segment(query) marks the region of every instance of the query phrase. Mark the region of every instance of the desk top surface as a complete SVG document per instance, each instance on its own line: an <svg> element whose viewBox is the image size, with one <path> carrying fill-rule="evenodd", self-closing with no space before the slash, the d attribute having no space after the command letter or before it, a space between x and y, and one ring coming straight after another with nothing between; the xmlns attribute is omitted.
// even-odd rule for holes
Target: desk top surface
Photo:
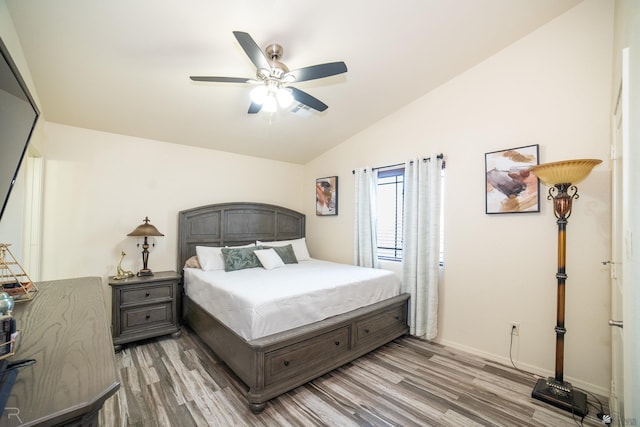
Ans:
<svg viewBox="0 0 640 427"><path fill-rule="evenodd" d="M107 319L101 279L97 277L80 278L37 283L38 290L33 300L16 303L13 313L20 334L16 354L10 358L10 362L25 359L35 359L37 363L20 369L0 421L0 427L23 425L55 425L98 410L107 398L117 391L119 384L110 330Z"/></svg>

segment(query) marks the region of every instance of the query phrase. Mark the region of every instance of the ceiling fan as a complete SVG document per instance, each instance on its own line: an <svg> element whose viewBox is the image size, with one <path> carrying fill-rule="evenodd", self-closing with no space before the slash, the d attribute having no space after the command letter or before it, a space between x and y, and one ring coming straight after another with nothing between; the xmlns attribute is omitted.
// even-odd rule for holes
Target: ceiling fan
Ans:
<svg viewBox="0 0 640 427"><path fill-rule="evenodd" d="M205 76L191 76L190 80L204 82L241 83L258 84L251 92L251 102L248 113L255 114L262 110L269 112L276 112L277 104L286 109L294 100L299 103L321 112L329 107L318 99L307 93L290 85L294 83L318 79L344 73L348 70L344 62L332 62L305 67L290 71L286 65L279 61L283 53L283 49L281 45L274 43L267 46L264 53L249 34L245 32L235 31L233 33L239 43L257 69L255 79L249 78Z"/></svg>

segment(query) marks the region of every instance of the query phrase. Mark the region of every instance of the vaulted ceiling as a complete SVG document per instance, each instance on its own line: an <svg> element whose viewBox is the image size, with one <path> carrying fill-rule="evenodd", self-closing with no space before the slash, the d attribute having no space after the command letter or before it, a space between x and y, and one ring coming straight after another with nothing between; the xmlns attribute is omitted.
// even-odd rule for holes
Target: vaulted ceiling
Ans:
<svg viewBox="0 0 640 427"><path fill-rule="evenodd" d="M375 0L326 0L322 2L289 1L155 0L6 0L28 64L44 116L50 122L303 164L480 62L576 5L582 0L405 0L394 2ZM247 114L251 84L191 82L189 75L256 78L256 68L231 32L247 31L261 49L274 42L284 46L283 61L291 70L320 63L345 61L348 73L293 85L329 105L327 111L304 114L287 112Z"/></svg>

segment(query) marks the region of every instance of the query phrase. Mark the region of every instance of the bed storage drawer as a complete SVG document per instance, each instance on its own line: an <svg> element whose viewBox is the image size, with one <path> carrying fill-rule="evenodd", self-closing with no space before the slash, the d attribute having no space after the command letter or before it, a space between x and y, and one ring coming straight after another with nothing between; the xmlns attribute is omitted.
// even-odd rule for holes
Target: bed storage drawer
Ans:
<svg viewBox="0 0 640 427"><path fill-rule="evenodd" d="M398 306L356 322L355 329L355 346L361 346L366 345L372 341L377 340L383 335L390 333L392 334L406 328L406 313L405 306Z"/></svg>
<svg viewBox="0 0 640 427"><path fill-rule="evenodd" d="M350 327L343 327L318 336L265 354L265 386L280 380L300 374L302 371L311 372L319 366L326 365L327 360L338 359L349 352L350 348ZM313 361L312 365L309 361Z"/></svg>

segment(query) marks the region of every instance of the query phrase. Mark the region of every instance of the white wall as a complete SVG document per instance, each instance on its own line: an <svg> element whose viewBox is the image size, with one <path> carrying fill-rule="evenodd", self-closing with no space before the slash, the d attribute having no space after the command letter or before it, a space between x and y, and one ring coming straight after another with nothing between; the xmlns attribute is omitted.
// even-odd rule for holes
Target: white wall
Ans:
<svg viewBox="0 0 640 427"><path fill-rule="evenodd" d="M176 269L177 247L177 214L181 210L212 203L235 201L253 201L277 204L300 211L302 207L300 200L303 166L209 150L88 130L51 123L46 123L45 154L44 248L42 275L45 280L91 275L106 276L114 274L121 250L128 253L122 267L135 272L141 268L141 249L136 247L137 239L125 236L147 217L166 237L156 237L156 246L150 251L149 266L154 271Z"/></svg>
<svg viewBox="0 0 640 427"><path fill-rule="evenodd" d="M567 229L567 334L565 338L565 380L607 395L610 375L609 330L607 324L609 309L608 271L599 262L609 258L610 221L609 116L611 85L613 2L586 0L560 17L468 71L309 163L305 170L305 207L310 248L318 257L347 262L352 262L353 208L353 167L392 165L410 158L440 152L446 153L445 268L440 298L439 341L508 363L510 321L520 321L520 338L516 340L513 356L518 366L546 375L553 374L555 349L557 225L543 185L540 214L485 215L484 154L492 151L539 143L541 163L572 158L598 158L604 161L579 188L580 193ZM313 187L316 177L339 175L339 215L335 217L315 217ZM377 95L377 102L384 102L384 95Z"/></svg>

